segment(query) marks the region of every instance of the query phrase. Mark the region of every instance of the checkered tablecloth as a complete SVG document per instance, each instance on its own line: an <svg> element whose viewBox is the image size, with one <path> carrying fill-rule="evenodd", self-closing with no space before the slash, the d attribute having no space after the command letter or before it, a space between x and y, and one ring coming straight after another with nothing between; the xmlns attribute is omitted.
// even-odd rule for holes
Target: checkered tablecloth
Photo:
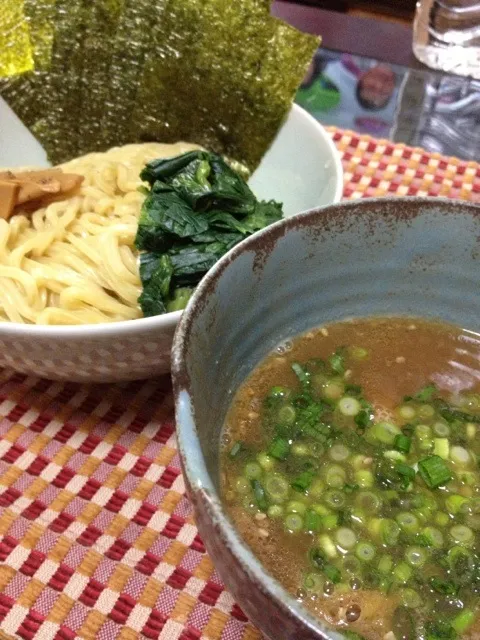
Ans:
<svg viewBox="0 0 480 640"><path fill-rule="evenodd" d="M198 535L186 495L176 448L172 395L168 378L122 385L88 386L50 382L5 371L0 373L0 638L48 639L131 640L142 637L165 640L255 640L261 637L223 586ZM343 156L346 198L383 195L441 195L480 201L480 165L334 129L329 130Z"/></svg>

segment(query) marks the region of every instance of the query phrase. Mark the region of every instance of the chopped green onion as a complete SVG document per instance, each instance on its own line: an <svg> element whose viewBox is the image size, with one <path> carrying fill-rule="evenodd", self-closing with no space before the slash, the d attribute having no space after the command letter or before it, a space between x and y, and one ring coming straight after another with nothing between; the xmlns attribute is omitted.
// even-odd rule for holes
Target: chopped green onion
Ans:
<svg viewBox="0 0 480 640"><path fill-rule="evenodd" d="M471 544L474 540L474 534L472 530L468 527L462 524L458 524L451 527L450 534L453 539L456 543L463 544Z"/></svg>
<svg viewBox="0 0 480 640"><path fill-rule="evenodd" d="M289 513L285 518L284 523L285 527L288 531L294 533L301 531L303 528L303 519L301 515L297 513Z"/></svg>
<svg viewBox="0 0 480 640"><path fill-rule="evenodd" d="M371 562L375 556L376 552L375 547L371 544L366 542L362 542L356 545L355 553L358 559L363 562Z"/></svg>
<svg viewBox="0 0 480 640"><path fill-rule="evenodd" d="M337 407L342 415L350 417L354 417L361 411L361 407L360 403L356 398L349 396L345 396L339 400Z"/></svg>
<svg viewBox="0 0 480 640"><path fill-rule="evenodd" d="M293 455L301 457L309 455L310 451L309 447L306 444L302 443L294 443L291 448L291 451Z"/></svg>
<svg viewBox="0 0 480 640"><path fill-rule="evenodd" d="M283 399L289 397L291 393L290 389L280 386L275 386L271 388L269 392L268 397L272 399L277 400Z"/></svg>
<svg viewBox="0 0 480 640"><path fill-rule="evenodd" d="M411 438L408 437L402 434L399 434L395 436L393 445L396 450L403 453L409 453L411 446Z"/></svg>
<svg viewBox="0 0 480 640"><path fill-rule="evenodd" d="M280 437L276 437L272 442L268 454L274 458L283 461L288 457L290 450L290 444L288 440L284 438Z"/></svg>
<svg viewBox="0 0 480 640"><path fill-rule="evenodd" d="M379 441L385 444L389 445L393 445L394 442L397 435L402 434L399 428L393 424L388 422L380 422L373 425L372 429L374 438Z"/></svg>
<svg viewBox="0 0 480 640"><path fill-rule="evenodd" d="M327 557L331 559L337 557L338 553L336 548L333 542L329 536L325 534L323 534L318 537L318 543L321 549Z"/></svg>
<svg viewBox="0 0 480 640"><path fill-rule="evenodd" d="M417 413L418 417L422 420L428 420L432 418L435 414L435 410L432 406L427 404L423 404L417 409Z"/></svg>
<svg viewBox="0 0 480 640"><path fill-rule="evenodd" d="M399 606L394 611L392 623L392 629L395 639L414 640L417 636L413 615L406 606Z"/></svg>
<svg viewBox="0 0 480 640"><path fill-rule="evenodd" d="M418 519L413 513L409 512L401 512L396 516L396 520L401 529L408 533L412 534L417 532L419 527Z"/></svg>
<svg viewBox="0 0 480 640"><path fill-rule="evenodd" d="M386 574L390 574L392 570L393 565L393 561L391 556L389 555L383 555L380 559L378 565L378 569L380 573Z"/></svg>
<svg viewBox="0 0 480 640"><path fill-rule="evenodd" d="M443 535L441 531L433 527L426 527L422 530L421 534L424 540L426 541L427 545L438 549L439 548L443 547L444 541Z"/></svg>
<svg viewBox="0 0 480 640"><path fill-rule="evenodd" d="M407 548L405 552L405 557L408 563L412 566L416 567L420 567L426 562L428 555L422 547L414 546Z"/></svg>
<svg viewBox="0 0 480 640"><path fill-rule="evenodd" d="M428 581L431 587L434 591L443 595L456 595L458 591L458 588L453 581L443 580L437 577L433 577Z"/></svg>
<svg viewBox="0 0 480 640"><path fill-rule="evenodd" d="M402 486L406 489L409 485L415 478L416 473L414 469L408 465L401 462L397 462L395 466L395 470L403 479Z"/></svg>
<svg viewBox="0 0 480 640"><path fill-rule="evenodd" d="M355 545L357 541L357 538L353 530L346 527L341 527L336 531L335 536L336 541L338 545L344 549L352 549Z"/></svg>
<svg viewBox="0 0 480 640"><path fill-rule="evenodd" d="M287 513L297 513L303 516L305 513L307 509L307 505L303 502L295 500L293 500L286 504L285 509Z"/></svg>
<svg viewBox="0 0 480 640"><path fill-rule="evenodd" d="M282 503L289 497L290 488L287 480L282 476L278 474L272 474L265 477L264 486L270 500L275 503Z"/></svg>
<svg viewBox="0 0 480 640"><path fill-rule="evenodd" d="M419 461L418 466L419 473L425 483L430 489L434 489L444 485L452 479L452 476L450 471L446 465L443 459L436 455L432 455Z"/></svg>
<svg viewBox="0 0 480 640"><path fill-rule="evenodd" d="M291 404L287 404L281 407L280 407L277 413L277 418L280 424L287 425L292 425L295 423L296 415L296 410Z"/></svg>
<svg viewBox="0 0 480 640"><path fill-rule="evenodd" d="M340 399L344 393L345 388L343 382L334 379L327 382L324 386L322 390L322 394L326 399L335 401Z"/></svg>
<svg viewBox="0 0 480 640"><path fill-rule="evenodd" d="M268 508L267 513L268 517L272 519L277 519L283 516L284 511L281 505L275 504L273 505L272 505Z"/></svg>
<svg viewBox="0 0 480 640"><path fill-rule="evenodd" d="M275 465L275 463L274 459L270 456L263 452L259 454L258 453L257 460L258 462L263 469L268 472L268 471L272 471Z"/></svg>
<svg viewBox="0 0 480 640"><path fill-rule="evenodd" d="M463 546L454 546L448 551L447 560L453 579L459 584L467 584L471 581L473 573L475 569L475 561L471 552Z"/></svg>
<svg viewBox="0 0 480 640"><path fill-rule="evenodd" d="M440 422L436 422L433 426L433 430L435 434L439 437L444 438L449 436L450 434L450 428L447 423Z"/></svg>
<svg viewBox="0 0 480 640"><path fill-rule="evenodd" d="M361 571L361 566L360 562L357 557L352 554L348 554L343 557L342 564L345 571L355 576L359 575Z"/></svg>
<svg viewBox="0 0 480 640"><path fill-rule="evenodd" d="M296 362L291 365L291 367L298 379L302 385L307 386L310 384L310 377L311 377L310 373L303 368L299 363Z"/></svg>
<svg viewBox="0 0 480 640"><path fill-rule="evenodd" d="M411 609L416 609L422 605L422 599L420 595L414 590L410 588L405 588L400 591L400 597L403 605Z"/></svg>
<svg viewBox="0 0 480 640"><path fill-rule="evenodd" d="M450 457L455 463L459 465L464 466L468 465L471 461L471 457L469 451L463 447L459 446L452 446L450 452Z"/></svg>
<svg viewBox="0 0 480 640"><path fill-rule="evenodd" d="M332 370L336 373L342 375L345 371L345 361L343 353L344 349L338 349L335 353L331 355L328 361Z"/></svg>
<svg viewBox="0 0 480 640"><path fill-rule="evenodd" d="M323 551L317 547L312 547L309 551L308 555L310 562L312 566L318 569L322 570L326 560L325 555Z"/></svg>
<svg viewBox="0 0 480 640"><path fill-rule="evenodd" d="M467 498L463 496L454 494L449 494L445 500L445 505L449 513L453 514L457 514L462 508L465 504L469 502Z"/></svg>
<svg viewBox="0 0 480 640"><path fill-rule="evenodd" d="M373 418L373 414L365 408L360 411L355 415L354 420L355 423L359 429L362 433L371 423Z"/></svg>
<svg viewBox="0 0 480 640"><path fill-rule="evenodd" d="M344 486L346 478L346 473L342 466L336 465L330 465L326 470L325 475L325 479L328 486L334 488L340 488Z"/></svg>
<svg viewBox="0 0 480 640"><path fill-rule="evenodd" d="M385 452L384 452L383 456L388 459L391 460L401 462L406 462L406 456L402 453L396 450L389 450Z"/></svg>
<svg viewBox="0 0 480 640"><path fill-rule="evenodd" d="M315 473L310 471L305 471L295 478L291 484L292 488L297 491L301 492L305 492L310 486L315 476Z"/></svg>
<svg viewBox="0 0 480 640"><path fill-rule="evenodd" d="M354 475L355 481L359 486L361 488L371 488L374 483L374 477L372 472L368 470L357 470Z"/></svg>
<svg viewBox="0 0 480 640"><path fill-rule="evenodd" d="M382 502L380 498L376 493L369 491L360 491L356 497L356 504L362 509L370 513L374 513L378 511L381 506Z"/></svg>
<svg viewBox="0 0 480 640"><path fill-rule="evenodd" d="M236 479L235 484L235 489L239 494L244 495L245 495L250 492L251 487L250 483L245 477L241 476Z"/></svg>
<svg viewBox="0 0 480 640"><path fill-rule="evenodd" d="M445 460L449 459L450 445L448 438L434 438L434 454L440 457Z"/></svg>
<svg viewBox="0 0 480 640"><path fill-rule="evenodd" d="M331 489L333 490L326 491L323 496L324 501L329 507L333 509L338 510L342 509L345 505L346 500L345 496L343 492Z"/></svg>
<svg viewBox="0 0 480 640"><path fill-rule="evenodd" d="M426 640L456 640L457 636L455 631L448 621L439 619L427 622L425 626L426 636L425 635Z"/></svg>
<svg viewBox="0 0 480 640"><path fill-rule="evenodd" d="M463 634L473 623L475 619L475 613L471 610L466 609L457 615L452 621L451 625L455 631L459 634Z"/></svg>
<svg viewBox="0 0 480 640"><path fill-rule="evenodd" d="M449 522L449 515L443 512L437 512L435 515L435 522L438 526L445 527Z"/></svg>
<svg viewBox="0 0 480 640"><path fill-rule="evenodd" d="M398 411L398 415L403 419L408 421L413 419L416 415L416 413L415 408L410 405L403 405L399 407Z"/></svg>
<svg viewBox="0 0 480 640"><path fill-rule="evenodd" d="M380 531L383 541L386 545L391 546L397 544L400 533L400 527L394 520L390 519L382 519L380 522Z"/></svg>
<svg viewBox="0 0 480 640"><path fill-rule="evenodd" d="M233 445L230 450L229 455L232 459L238 456L244 449L244 444L240 441L236 441Z"/></svg>
<svg viewBox="0 0 480 640"><path fill-rule="evenodd" d="M304 520L304 526L306 531L313 532L315 533L320 531L322 523L322 518L319 514L314 511L310 509L306 512Z"/></svg>
<svg viewBox="0 0 480 640"><path fill-rule="evenodd" d="M322 593L324 585L324 578L318 574L314 573L310 573L305 576L303 583L304 588L309 591L312 591L316 593Z"/></svg>
<svg viewBox="0 0 480 640"><path fill-rule="evenodd" d="M328 563L324 565L323 571L326 577L334 584L338 584L341 579L341 573L338 568L331 564Z"/></svg>
<svg viewBox="0 0 480 640"><path fill-rule="evenodd" d="M465 426L466 430L466 435L469 440L474 440L476 436L477 430L477 425L471 422L468 423L467 422Z"/></svg>
<svg viewBox="0 0 480 640"><path fill-rule="evenodd" d="M433 399L437 392L438 391L436 385L432 384L429 384L416 393L414 397L416 401L417 400L421 402L428 402Z"/></svg>
<svg viewBox="0 0 480 640"><path fill-rule="evenodd" d="M408 582L412 576L413 572L412 568L404 562L400 562L394 569L393 573L394 577L399 583L404 584Z"/></svg>
<svg viewBox="0 0 480 640"><path fill-rule="evenodd" d="M339 523L339 519L337 515L335 514L331 514L323 517L322 523L324 528L328 531L330 531L336 529Z"/></svg>
<svg viewBox="0 0 480 640"><path fill-rule="evenodd" d="M263 472L262 467L258 463L254 462L250 462L245 465L244 472L246 478L250 480L258 479L262 476Z"/></svg>
<svg viewBox="0 0 480 640"><path fill-rule="evenodd" d="M431 438L432 434L431 429L428 425L422 424L418 424L415 428L415 434L419 440L425 440Z"/></svg>
<svg viewBox="0 0 480 640"><path fill-rule="evenodd" d="M343 461L347 459L350 454L350 450L344 445L340 443L335 444L329 449L328 454L331 459L337 462Z"/></svg>
<svg viewBox="0 0 480 640"><path fill-rule="evenodd" d="M362 393L362 389L361 386L353 384L346 384L345 387L345 393L350 396L360 397Z"/></svg>
<svg viewBox="0 0 480 640"><path fill-rule="evenodd" d="M350 518L352 522L358 526L363 527L366 525L367 519L365 513L360 509L355 509L355 508L350 510Z"/></svg>
<svg viewBox="0 0 480 640"><path fill-rule="evenodd" d="M362 347L358 347L354 346L349 349L349 354L350 352L351 357L357 360L361 360L365 359L368 355L368 350Z"/></svg>
<svg viewBox="0 0 480 640"><path fill-rule="evenodd" d="M262 512L266 512L268 508L268 503L263 485L256 479L252 479L251 484L255 500L258 507Z"/></svg>

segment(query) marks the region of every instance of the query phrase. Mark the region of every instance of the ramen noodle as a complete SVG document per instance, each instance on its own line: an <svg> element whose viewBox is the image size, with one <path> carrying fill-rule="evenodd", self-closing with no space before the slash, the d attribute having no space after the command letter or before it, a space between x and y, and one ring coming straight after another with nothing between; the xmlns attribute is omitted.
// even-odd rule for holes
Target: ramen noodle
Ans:
<svg viewBox="0 0 480 640"><path fill-rule="evenodd" d="M0 321L53 325L94 323L136 319L143 316L137 300L142 290L137 257L134 243L141 206L145 196L138 190L142 183L139 174L146 163L157 158L175 156L199 147L186 143L167 144L146 143L113 148L104 153L91 153L60 166L64 171L84 176L84 181L76 194L64 200L53 202L31 213L21 211L9 220L0 220Z"/></svg>

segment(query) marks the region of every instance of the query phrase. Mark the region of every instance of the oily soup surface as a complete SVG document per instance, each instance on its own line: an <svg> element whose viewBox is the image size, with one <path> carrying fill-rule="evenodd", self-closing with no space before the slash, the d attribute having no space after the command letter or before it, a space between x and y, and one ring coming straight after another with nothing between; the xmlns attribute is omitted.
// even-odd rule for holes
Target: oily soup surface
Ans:
<svg viewBox="0 0 480 640"><path fill-rule="evenodd" d="M242 535L269 571L319 617L358 638L390 640L480 638L480 623L474 611L480 598L480 480L478 470L480 411L480 336L446 324L406 318L375 318L333 324L304 334L266 358L239 389L227 417L222 458L222 491L230 514Z"/></svg>

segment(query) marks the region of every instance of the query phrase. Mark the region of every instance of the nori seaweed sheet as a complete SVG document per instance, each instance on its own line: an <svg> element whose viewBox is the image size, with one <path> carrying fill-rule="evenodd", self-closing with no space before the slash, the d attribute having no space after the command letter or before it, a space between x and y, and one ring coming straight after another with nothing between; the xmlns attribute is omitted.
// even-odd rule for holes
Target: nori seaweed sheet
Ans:
<svg viewBox="0 0 480 640"><path fill-rule="evenodd" d="M181 140L195 142L238 161L253 170L271 143L289 110L296 90L319 41L316 37L304 34L269 15L270 0L148 0L25 0L25 13L29 19L35 70L0 82L0 93L45 146L52 163L62 162L80 154L130 142L151 141L171 142Z"/></svg>

